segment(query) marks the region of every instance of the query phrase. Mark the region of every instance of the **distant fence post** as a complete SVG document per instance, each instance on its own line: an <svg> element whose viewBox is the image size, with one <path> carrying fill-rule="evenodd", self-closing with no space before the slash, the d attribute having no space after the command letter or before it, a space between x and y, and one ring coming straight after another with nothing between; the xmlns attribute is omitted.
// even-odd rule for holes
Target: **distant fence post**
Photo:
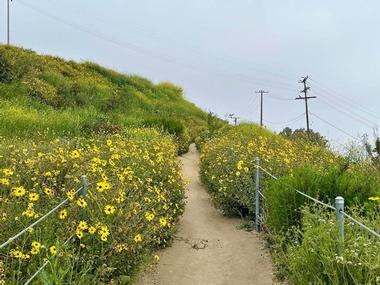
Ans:
<svg viewBox="0 0 380 285"><path fill-rule="evenodd" d="M255 204L255 217L256 227L256 231L259 232L261 231L260 212L260 193L259 195L260 187L260 167L259 169L260 163L260 158L258 157L256 157L256 166L257 164L256 171L256 184L255 199L256 203Z"/></svg>
<svg viewBox="0 0 380 285"><path fill-rule="evenodd" d="M86 196L88 186L89 182L88 184L88 179L86 175L82 175L80 178L82 186L80 191L79 193L80 197L82 197Z"/></svg>
<svg viewBox="0 0 380 285"><path fill-rule="evenodd" d="M340 255L341 255L342 251L342 247L344 242L344 214L343 216L344 208L344 198L340 196L339 196L335 198L336 217L338 228L338 241L337 254Z"/></svg>
<svg viewBox="0 0 380 285"><path fill-rule="evenodd" d="M81 187L81 191L80 189L79 195L82 199L83 198L86 196L88 188L89 182L88 184L88 179L86 175L82 175L80 178L82 186ZM79 215L81 220L83 220L85 215L84 216L84 211L85 210L81 209Z"/></svg>

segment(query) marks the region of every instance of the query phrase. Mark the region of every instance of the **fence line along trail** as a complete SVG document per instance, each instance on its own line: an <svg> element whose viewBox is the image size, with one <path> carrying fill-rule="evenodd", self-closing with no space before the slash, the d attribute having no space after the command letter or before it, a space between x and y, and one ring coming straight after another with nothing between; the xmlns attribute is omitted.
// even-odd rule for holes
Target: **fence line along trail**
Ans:
<svg viewBox="0 0 380 285"><path fill-rule="evenodd" d="M199 179L199 155L194 145L192 145L189 152L180 158L184 175L189 181L187 188L187 204L184 215L180 223L178 232L172 246L158 253L161 258L156 267L145 272L136 285L245 285L254 284L261 285L272 284L272 266L269 254L265 248L265 242L259 238L255 232L248 232L237 229L241 219L229 218L224 216L213 207L206 192Z"/></svg>

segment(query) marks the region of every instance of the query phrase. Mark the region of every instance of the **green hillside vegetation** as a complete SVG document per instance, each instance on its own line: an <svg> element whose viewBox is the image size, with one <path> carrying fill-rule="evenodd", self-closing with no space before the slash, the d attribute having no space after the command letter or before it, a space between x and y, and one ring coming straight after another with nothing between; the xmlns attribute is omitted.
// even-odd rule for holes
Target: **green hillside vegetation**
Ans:
<svg viewBox="0 0 380 285"><path fill-rule="evenodd" d="M176 136L180 143L180 152L185 151L188 143L196 137L201 129L207 127L207 114L193 104L184 99L183 90L179 87L167 82L155 84L144 78L133 75L124 75L89 62L79 63L72 61L66 61L61 58L37 54L33 51L1 45L0 53L0 136L7 137L26 137L40 133L51 136L80 136L96 133L113 133L124 127L141 127L146 126L160 128Z"/></svg>

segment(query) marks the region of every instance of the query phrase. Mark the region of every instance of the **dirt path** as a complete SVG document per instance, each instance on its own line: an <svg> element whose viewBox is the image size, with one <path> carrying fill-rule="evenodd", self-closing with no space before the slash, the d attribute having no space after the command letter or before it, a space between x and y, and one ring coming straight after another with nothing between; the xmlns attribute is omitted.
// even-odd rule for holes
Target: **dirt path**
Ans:
<svg viewBox="0 0 380 285"><path fill-rule="evenodd" d="M199 155L193 144L189 152L180 158L184 175L190 180L187 190L187 204L185 212L180 224L178 233L172 247L165 249L159 253L161 258L156 269L148 270L137 284L142 285L240 285L254 284L261 285L272 284L272 269L270 257L264 248L264 244L255 233L238 230L239 220L225 217L218 212L211 204L207 193L201 184L198 176L199 170Z"/></svg>

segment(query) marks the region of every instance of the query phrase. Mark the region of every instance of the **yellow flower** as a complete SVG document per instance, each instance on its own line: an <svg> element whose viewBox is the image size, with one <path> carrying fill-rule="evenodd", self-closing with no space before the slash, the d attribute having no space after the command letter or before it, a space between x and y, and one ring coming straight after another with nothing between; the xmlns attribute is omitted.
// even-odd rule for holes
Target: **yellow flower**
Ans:
<svg viewBox="0 0 380 285"><path fill-rule="evenodd" d="M68 198L71 202L74 198L74 192L73 191L70 191L66 192L67 199Z"/></svg>
<svg viewBox="0 0 380 285"><path fill-rule="evenodd" d="M109 139L106 141L107 145L108 146L112 146L112 142L113 144L112 140Z"/></svg>
<svg viewBox="0 0 380 285"><path fill-rule="evenodd" d="M116 209L115 207L110 205L106 205L104 209L105 214L108 215L114 214Z"/></svg>
<svg viewBox="0 0 380 285"><path fill-rule="evenodd" d="M374 197L369 197L368 200L372 201L376 201L380 200L380 197L378 196Z"/></svg>
<svg viewBox="0 0 380 285"><path fill-rule="evenodd" d="M54 191L51 189L47 187L45 187L44 190L45 194L49 196L53 196L54 195Z"/></svg>
<svg viewBox="0 0 380 285"><path fill-rule="evenodd" d="M80 152L77 150L75 150L71 152L71 158L79 158L80 156Z"/></svg>
<svg viewBox="0 0 380 285"><path fill-rule="evenodd" d="M141 234L137 234L134 238L134 240L136 243L141 242L142 242L142 238Z"/></svg>
<svg viewBox="0 0 380 285"><path fill-rule="evenodd" d="M87 207L87 202L82 198L81 198L76 201L77 205L83 208Z"/></svg>
<svg viewBox="0 0 380 285"><path fill-rule="evenodd" d="M167 224L167 220L164 218L160 218L159 222L160 220L160 225L161 227L165 227Z"/></svg>
<svg viewBox="0 0 380 285"><path fill-rule="evenodd" d="M5 176L9 176L13 175L14 172L10 169L3 169L3 171L2 171Z"/></svg>
<svg viewBox="0 0 380 285"><path fill-rule="evenodd" d="M123 245L119 244L114 247L115 251L119 253L123 251Z"/></svg>
<svg viewBox="0 0 380 285"><path fill-rule="evenodd" d="M30 255L26 254L22 254L21 259L29 259L30 257Z"/></svg>
<svg viewBox="0 0 380 285"><path fill-rule="evenodd" d="M96 232L96 228L92 226L88 228L88 232L91 234L94 234Z"/></svg>
<svg viewBox="0 0 380 285"><path fill-rule="evenodd" d="M78 227L78 229L82 230L86 230L88 227L87 223L84 221L80 221Z"/></svg>
<svg viewBox="0 0 380 285"><path fill-rule="evenodd" d="M101 240L103 241L107 241L107 235L101 235Z"/></svg>
<svg viewBox="0 0 380 285"><path fill-rule="evenodd" d="M5 178L1 178L0 181L0 185L4 185L7 186L11 183L9 183L9 179Z"/></svg>
<svg viewBox="0 0 380 285"><path fill-rule="evenodd" d="M20 186L21 187L16 187L12 189L12 191L13 195L17 197L21 197L25 195L26 191L24 187Z"/></svg>
<svg viewBox="0 0 380 285"><path fill-rule="evenodd" d="M52 255L55 255L57 251L57 250L56 246L51 246L49 250Z"/></svg>
<svg viewBox="0 0 380 285"><path fill-rule="evenodd" d="M146 212L145 215L145 219L149 222L151 222L154 218L155 217L153 213Z"/></svg>
<svg viewBox="0 0 380 285"><path fill-rule="evenodd" d="M101 159L97 157L95 157L91 160L96 164L100 164L101 163Z"/></svg>
<svg viewBox="0 0 380 285"><path fill-rule="evenodd" d="M156 261L159 261L160 259L159 255L155 255L154 258Z"/></svg>
<svg viewBox="0 0 380 285"><path fill-rule="evenodd" d="M30 252L32 255L36 255L40 252L40 248L34 247L33 246Z"/></svg>
<svg viewBox="0 0 380 285"><path fill-rule="evenodd" d="M111 188L111 186L108 182L104 181L100 182L98 182L97 185L97 187L96 187L98 191L99 192L101 193Z"/></svg>
<svg viewBox="0 0 380 285"><path fill-rule="evenodd" d="M29 196L29 200L32 201L37 201L39 199L39 195L36 193L30 193Z"/></svg>
<svg viewBox="0 0 380 285"><path fill-rule="evenodd" d="M32 247L39 248L41 247L41 243L40 243L36 241L32 242Z"/></svg>
<svg viewBox="0 0 380 285"><path fill-rule="evenodd" d="M60 211L59 214L59 219L63 220L64 219L67 217L67 211L68 210L64 209Z"/></svg>
<svg viewBox="0 0 380 285"><path fill-rule="evenodd" d="M10 254L14 257L17 258L22 258L23 253L21 251L17 250L11 250Z"/></svg>
<svg viewBox="0 0 380 285"><path fill-rule="evenodd" d="M34 217L36 213L35 213L33 209L28 209L21 214L28 217Z"/></svg>
<svg viewBox="0 0 380 285"><path fill-rule="evenodd" d="M79 239L83 238L83 234L84 235L82 231L78 228L76 230L76 235Z"/></svg>
<svg viewBox="0 0 380 285"><path fill-rule="evenodd" d="M108 236L110 233L108 228L106 227L108 226L102 226L100 230L99 229L99 234L101 235Z"/></svg>

